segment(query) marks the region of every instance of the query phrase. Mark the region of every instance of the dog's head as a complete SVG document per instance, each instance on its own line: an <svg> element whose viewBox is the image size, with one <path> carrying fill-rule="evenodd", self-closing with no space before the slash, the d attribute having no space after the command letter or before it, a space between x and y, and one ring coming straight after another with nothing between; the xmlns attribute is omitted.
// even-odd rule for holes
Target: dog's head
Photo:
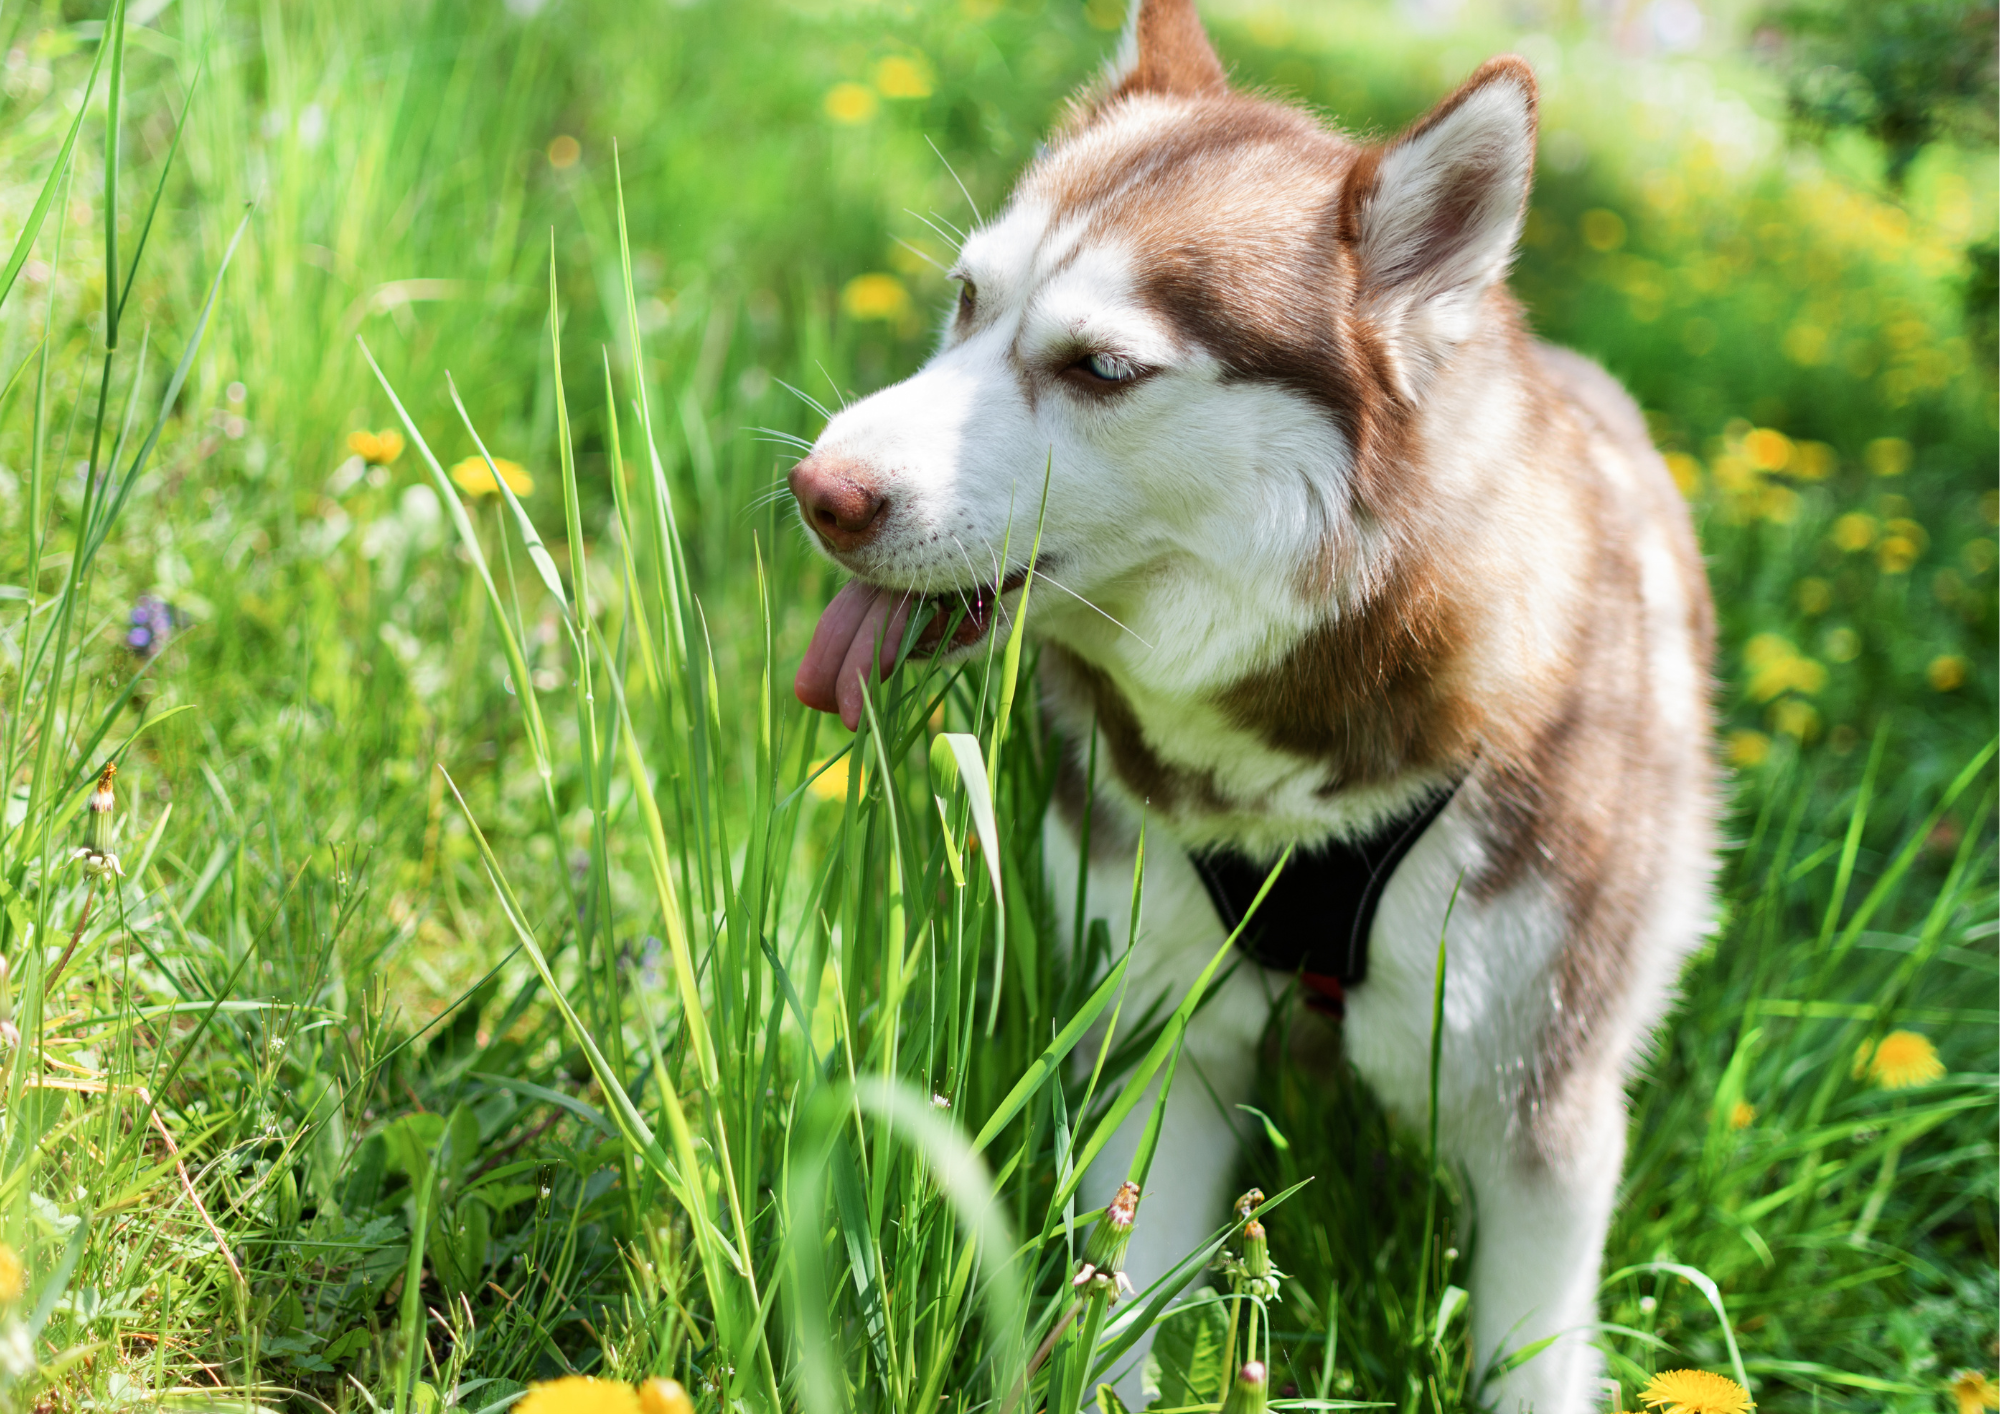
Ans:
<svg viewBox="0 0 2000 1414"><path fill-rule="evenodd" d="M802 699L852 717L876 641L897 638L913 606L966 605L956 647L977 642L993 604L1020 587L1040 524L1036 625L1093 657L1122 656L1132 672L1191 685L1242 672L1279 637L1324 616L1330 603L1366 580L1399 533L1399 503L1416 493L1398 470L1439 373L1479 328L1482 306L1507 269L1525 211L1535 136L1535 82L1521 60L1495 59L1415 126L1385 146L1359 146L1292 106L1232 91L1189 0L1138 0L1116 59L1020 182L1007 208L967 237L952 271L961 289L936 353L916 375L840 411L789 479L816 544L858 578L824 618L798 683Z"/></svg>

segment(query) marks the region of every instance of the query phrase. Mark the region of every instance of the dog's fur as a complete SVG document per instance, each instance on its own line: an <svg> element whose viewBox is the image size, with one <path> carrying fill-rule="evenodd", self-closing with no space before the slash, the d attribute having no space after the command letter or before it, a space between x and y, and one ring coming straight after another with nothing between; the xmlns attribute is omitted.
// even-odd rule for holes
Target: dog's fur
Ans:
<svg viewBox="0 0 2000 1414"><path fill-rule="evenodd" d="M1369 979L1348 992L1346 1055L1391 1109L1415 1123L1426 1114L1434 955L1448 897L1464 885L1450 928L1439 1124L1477 1204L1471 1311L1481 1360L1558 1333L1562 1338L1490 1389L1503 1410L1582 1411L1592 1402L1594 1289L1623 1154L1623 1081L1710 918L1716 804L1708 695L1712 610L1688 515L1633 403L1596 365L1533 340L1503 282L1528 204L1537 94L1526 63L1496 58L1395 141L1363 146L1283 102L1232 91L1189 0L1140 0L1106 79L1081 98L1000 215L967 238L956 267L965 295L923 371L839 413L792 477L808 527L858 579L828 613L799 679L801 698L852 717L882 629L901 623L912 596L1003 590L1024 571L997 558L1050 479L1035 607L1045 700L1076 754L1098 733L1101 780L1088 862L1076 859L1080 774L1072 771L1045 832L1060 898L1086 867L1092 913L1122 920L1139 812L1150 820L1141 970L1152 985L1184 989L1222 935L1184 849L1229 845L1256 858L1362 833L1461 777L1456 796L1396 873L1373 924ZM1178 1086L1128 1263L1142 1285L1226 1217L1234 1150L1207 1087ZM1284 978L1242 969L1188 1037L1188 1051L1226 1107L1247 1097L1256 1042ZM1124 1172L1116 1152L1100 1168L1106 1191Z"/></svg>

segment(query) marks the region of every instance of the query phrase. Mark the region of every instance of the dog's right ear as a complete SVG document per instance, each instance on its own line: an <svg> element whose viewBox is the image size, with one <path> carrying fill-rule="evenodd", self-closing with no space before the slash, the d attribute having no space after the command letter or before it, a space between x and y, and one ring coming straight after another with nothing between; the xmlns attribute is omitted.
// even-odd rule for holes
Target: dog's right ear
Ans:
<svg viewBox="0 0 2000 1414"><path fill-rule="evenodd" d="M1471 331L1481 295L1506 272L1525 218L1535 154L1537 94L1532 69L1516 56L1489 60L1460 89L1393 142L1365 153L1352 170L1342 195L1338 231L1356 257L1360 309L1389 340L1402 372L1406 396L1419 392L1427 371Z"/></svg>
<svg viewBox="0 0 2000 1414"><path fill-rule="evenodd" d="M1124 30L1107 74L1106 99L1141 93L1190 96L1223 91L1227 86L1226 74L1197 15L1194 0L1132 0Z"/></svg>

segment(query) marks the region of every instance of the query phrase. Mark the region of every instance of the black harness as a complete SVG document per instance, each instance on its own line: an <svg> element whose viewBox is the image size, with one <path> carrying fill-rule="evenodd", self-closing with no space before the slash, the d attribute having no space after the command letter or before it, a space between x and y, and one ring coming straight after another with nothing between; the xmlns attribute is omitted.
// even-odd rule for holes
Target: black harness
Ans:
<svg viewBox="0 0 2000 1414"><path fill-rule="evenodd" d="M1456 793L1456 784L1413 810L1389 821L1361 841L1330 843L1312 851L1295 851L1237 942L1238 950L1260 965L1299 976L1313 1008L1339 1017L1344 1011L1344 988L1366 979L1369 937L1377 907L1398 865ZM1234 851L1223 850L1190 856L1226 929L1238 927L1271 870Z"/></svg>

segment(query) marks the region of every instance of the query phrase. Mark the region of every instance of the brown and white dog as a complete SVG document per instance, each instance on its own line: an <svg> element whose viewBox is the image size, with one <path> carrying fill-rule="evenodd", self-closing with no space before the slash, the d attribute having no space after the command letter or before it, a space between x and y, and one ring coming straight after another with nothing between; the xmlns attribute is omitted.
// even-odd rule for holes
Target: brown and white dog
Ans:
<svg viewBox="0 0 2000 1414"><path fill-rule="evenodd" d="M1123 920L1139 812L1152 830L1140 951L1150 984L1184 989L1222 935L1189 853L1228 847L1258 860L1361 835L1460 782L1390 882L1373 921L1368 978L1347 994L1346 1055L1389 1107L1414 1122L1426 1115L1434 959L1447 899L1464 882L1450 927L1439 1118L1446 1150L1470 1178L1476 1210L1471 1309L1479 1358L1559 1337L1487 1391L1503 1410L1582 1411L1595 1400L1595 1291L1625 1143L1624 1082L1710 919L1716 803L1709 703L1712 609L1689 519L1635 404L1599 367L1532 338L1504 282L1528 203L1536 138L1536 84L1525 62L1499 57L1393 142L1360 145L1296 107L1232 90L1189 0L1139 0L1106 79L1082 97L999 216L966 239L954 271L963 291L934 357L913 377L840 411L790 478L806 527L854 579L826 610L797 680L800 699L855 722L863 683L911 614L954 596L1011 604L1048 470L1046 518L1034 610L1045 698L1075 751L1097 731L1102 771L1087 881L1093 914ZM1245 967L1202 1015L1187 1047L1209 1084L1177 1086L1128 1266L1143 1285L1224 1218L1235 1159L1223 1108L1246 1098L1268 1005L1290 979ZM1057 810L1045 830L1057 889L1075 888L1077 840ZM982 610L945 649L962 651L988 627ZM1100 1163L1108 1192L1127 1154Z"/></svg>

